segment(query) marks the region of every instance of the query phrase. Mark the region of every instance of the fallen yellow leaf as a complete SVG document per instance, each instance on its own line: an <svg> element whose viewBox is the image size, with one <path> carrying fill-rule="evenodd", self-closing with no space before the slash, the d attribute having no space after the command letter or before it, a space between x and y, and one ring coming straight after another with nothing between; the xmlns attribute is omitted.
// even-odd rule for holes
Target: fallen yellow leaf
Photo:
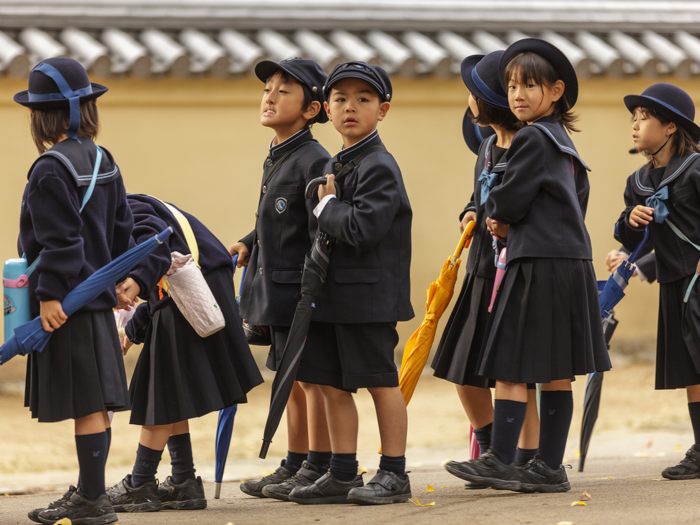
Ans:
<svg viewBox="0 0 700 525"><path fill-rule="evenodd" d="M68 518L63 518L55 523L55 525L72 525L72 523L70 519Z"/></svg>
<svg viewBox="0 0 700 525"><path fill-rule="evenodd" d="M575 452L575 456L578 457L582 456L581 455L581 451L580 450L576 450Z"/></svg>
<svg viewBox="0 0 700 525"><path fill-rule="evenodd" d="M676 446L675 449L676 451L680 451L682 450L682 446L680 444Z"/></svg>
<svg viewBox="0 0 700 525"><path fill-rule="evenodd" d="M427 484L427 487L426 492L434 492L435 489L429 484Z"/></svg>
<svg viewBox="0 0 700 525"><path fill-rule="evenodd" d="M435 504L435 502L428 503L424 504L421 504L417 497L416 498L410 499L408 500L414 503L416 505L420 507L434 506Z"/></svg>
<svg viewBox="0 0 700 525"><path fill-rule="evenodd" d="M570 506L586 506L587 504L585 502L581 501L571 502Z"/></svg>
<svg viewBox="0 0 700 525"><path fill-rule="evenodd" d="M367 473L367 468L364 466L360 466L359 469L359 473L362 474Z"/></svg>

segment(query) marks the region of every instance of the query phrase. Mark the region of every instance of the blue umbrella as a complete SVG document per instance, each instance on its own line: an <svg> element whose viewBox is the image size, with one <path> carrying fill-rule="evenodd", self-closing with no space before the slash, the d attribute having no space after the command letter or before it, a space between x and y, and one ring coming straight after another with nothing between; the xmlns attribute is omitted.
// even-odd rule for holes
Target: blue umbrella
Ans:
<svg viewBox="0 0 700 525"><path fill-rule="evenodd" d="M174 231L169 227L157 235L131 249L98 270L68 293L61 304L64 312L68 317L95 299L110 287L115 287L115 283L166 239ZM46 332L43 328L40 316L35 319L16 328L13 335L0 348L0 364L4 364L16 355L25 355L33 351L43 351L53 332Z"/></svg>
<svg viewBox="0 0 700 525"><path fill-rule="evenodd" d="M215 493L214 498L219 500L225 465L230 445L237 405L233 405L220 411L218 420L215 447ZM237 253L233 258L234 274L235 272L238 256ZM241 288L245 275L246 267L244 267L241 282ZM240 302L237 296L236 303Z"/></svg>
<svg viewBox="0 0 700 525"><path fill-rule="evenodd" d="M645 230L644 237L642 241L630 255L628 259L621 264L610 277L601 291L599 296L602 318L606 319L610 316L613 309L625 295L624 291L635 269L634 264L642 249L649 239L649 227L647 226Z"/></svg>

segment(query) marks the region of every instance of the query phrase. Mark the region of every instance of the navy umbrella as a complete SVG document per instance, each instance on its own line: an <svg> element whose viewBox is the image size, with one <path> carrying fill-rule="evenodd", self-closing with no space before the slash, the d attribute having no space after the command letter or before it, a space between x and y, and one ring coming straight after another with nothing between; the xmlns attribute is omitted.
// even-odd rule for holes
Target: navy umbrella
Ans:
<svg viewBox="0 0 700 525"><path fill-rule="evenodd" d="M114 287L117 281L125 275L137 264L148 255L174 231L169 227L159 234L129 250L94 273L68 293L61 304L64 312L68 317L95 299L110 287ZM13 335L0 348L0 364L4 364L16 355L25 355L33 351L43 351L53 332L44 331L40 316L16 328Z"/></svg>
<svg viewBox="0 0 700 525"><path fill-rule="evenodd" d="M215 446L215 492L214 499L220 499L221 486L223 479L224 470L230 445L237 405L234 405L220 410L217 427ZM238 258L238 253L233 258L234 275ZM246 268L244 266L241 281L241 288L245 276ZM236 296L236 302L239 303L239 296Z"/></svg>

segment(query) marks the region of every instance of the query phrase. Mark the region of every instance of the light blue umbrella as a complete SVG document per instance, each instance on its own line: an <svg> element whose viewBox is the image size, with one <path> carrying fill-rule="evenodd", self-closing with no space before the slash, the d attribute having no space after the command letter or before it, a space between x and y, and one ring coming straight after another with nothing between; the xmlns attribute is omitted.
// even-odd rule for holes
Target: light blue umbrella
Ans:
<svg viewBox="0 0 700 525"><path fill-rule="evenodd" d="M131 249L98 270L68 293L61 304L64 312L68 317L96 298L109 288L114 286L118 279L122 277L160 245L174 231L169 227L157 235ZM43 351L53 332L44 331L40 316L16 328L13 335L0 348L0 365L5 363L17 355L25 355L33 351Z"/></svg>

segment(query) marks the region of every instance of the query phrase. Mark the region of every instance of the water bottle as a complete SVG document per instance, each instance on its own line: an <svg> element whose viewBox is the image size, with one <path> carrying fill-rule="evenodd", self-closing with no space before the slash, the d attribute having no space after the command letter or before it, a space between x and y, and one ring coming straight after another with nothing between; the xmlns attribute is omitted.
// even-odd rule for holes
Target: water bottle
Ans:
<svg viewBox="0 0 700 525"><path fill-rule="evenodd" d="M5 341L14 334L14 329L19 326L32 320L31 319L27 271L27 261L23 258L16 258L5 261L3 273L3 285L4 339Z"/></svg>

